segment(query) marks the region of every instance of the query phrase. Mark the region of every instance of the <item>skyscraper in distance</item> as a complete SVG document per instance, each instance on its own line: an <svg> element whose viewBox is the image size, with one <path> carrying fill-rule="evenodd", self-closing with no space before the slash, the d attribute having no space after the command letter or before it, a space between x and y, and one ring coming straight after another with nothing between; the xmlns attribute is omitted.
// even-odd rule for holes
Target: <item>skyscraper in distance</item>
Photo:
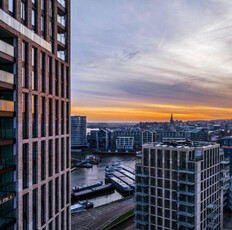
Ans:
<svg viewBox="0 0 232 230"><path fill-rule="evenodd" d="M87 127L86 116L71 116L71 147L74 149L83 147L87 146L87 136L86 131Z"/></svg>
<svg viewBox="0 0 232 230"><path fill-rule="evenodd" d="M1 0L0 5L0 165L0 229L70 229L70 206L71 202L70 193L71 160L70 155L70 0Z"/></svg>

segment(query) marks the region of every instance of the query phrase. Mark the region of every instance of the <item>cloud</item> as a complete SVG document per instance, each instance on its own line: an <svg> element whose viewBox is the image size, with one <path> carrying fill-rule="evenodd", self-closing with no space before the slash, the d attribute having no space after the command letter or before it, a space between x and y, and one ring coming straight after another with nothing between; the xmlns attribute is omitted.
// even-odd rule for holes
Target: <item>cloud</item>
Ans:
<svg viewBox="0 0 232 230"><path fill-rule="evenodd" d="M131 1L125 0L104 0L98 1L88 0L72 1L72 20L72 100L73 108L86 107L86 116L91 111L91 119L94 120L94 112L89 108L103 108L113 102L115 118L117 121L117 108L128 107L133 103L134 112L146 114L149 110L148 108L140 110L140 105L156 103L166 105L179 105L186 108L186 112L180 111L187 118L197 119L201 116L207 117L207 110L201 111L198 115L187 109L188 106L201 107L226 108L212 116L230 117L230 111L226 110L232 106L232 94L231 90L232 82L232 29L232 3L217 0L201 1L173 0L175 1L147 0L142 3L138 0ZM160 119L160 115L158 116L153 113L154 119ZM132 116L142 119L142 114ZM171 111L161 111L166 119L165 113ZM107 111L103 116L107 120ZM75 113L79 110L73 109Z"/></svg>

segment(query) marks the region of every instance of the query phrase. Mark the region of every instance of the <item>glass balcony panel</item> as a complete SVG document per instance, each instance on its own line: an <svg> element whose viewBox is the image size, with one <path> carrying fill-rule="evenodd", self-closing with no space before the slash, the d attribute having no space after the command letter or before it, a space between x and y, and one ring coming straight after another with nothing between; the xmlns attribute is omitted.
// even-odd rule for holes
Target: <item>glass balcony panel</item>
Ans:
<svg viewBox="0 0 232 230"><path fill-rule="evenodd" d="M11 73L1 70L0 71L0 81L11 84L14 84L14 75Z"/></svg>
<svg viewBox="0 0 232 230"><path fill-rule="evenodd" d="M0 41L0 51L8 55L13 57L14 55L14 47L1 40Z"/></svg>
<svg viewBox="0 0 232 230"><path fill-rule="evenodd" d="M65 27L65 18L60 16L57 16L57 22L63 26Z"/></svg>
<svg viewBox="0 0 232 230"><path fill-rule="evenodd" d="M65 6L65 0L58 0L58 4L59 2L64 8Z"/></svg>
<svg viewBox="0 0 232 230"><path fill-rule="evenodd" d="M0 101L0 111L10 112L14 112L14 102L13 101L1 100Z"/></svg>
<svg viewBox="0 0 232 230"><path fill-rule="evenodd" d="M57 57L64 61L65 61L65 54L61 53L62 52L57 52Z"/></svg>
<svg viewBox="0 0 232 230"><path fill-rule="evenodd" d="M63 44L67 43L65 41L65 39L64 35L60 34L57 34L57 40Z"/></svg>

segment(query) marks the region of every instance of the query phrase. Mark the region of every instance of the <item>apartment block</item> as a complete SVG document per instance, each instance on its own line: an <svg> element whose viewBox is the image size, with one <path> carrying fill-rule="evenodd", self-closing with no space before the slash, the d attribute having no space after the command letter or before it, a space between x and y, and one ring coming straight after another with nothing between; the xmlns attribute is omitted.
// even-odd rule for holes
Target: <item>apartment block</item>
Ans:
<svg viewBox="0 0 232 230"><path fill-rule="evenodd" d="M197 230L212 229L223 229L223 192L228 189L227 176L228 168L224 166L228 165L228 161L224 159L224 154L220 149L218 144L210 143L187 143L171 143L167 144L157 143L144 145L141 158L138 158L136 166L136 191L135 200L136 206L135 211L136 215L135 220L137 230L160 230L169 229L188 230L193 229Z"/></svg>
<svg viewBox="0 0 232 230"><path fill-rule="evenodd" d="M71 160L70 153L70 0L0 0L0 7L0 229L58 229L63 230L71 228L70 211L71 198L70 193Z"/></svg>

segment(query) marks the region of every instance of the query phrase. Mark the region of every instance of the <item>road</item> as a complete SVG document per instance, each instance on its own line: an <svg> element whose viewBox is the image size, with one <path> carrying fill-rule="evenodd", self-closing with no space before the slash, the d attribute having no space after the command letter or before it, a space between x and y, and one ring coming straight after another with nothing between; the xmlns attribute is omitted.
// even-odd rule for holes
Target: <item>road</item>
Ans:
<svg viewBox="0 0 232 230"><path fill-rule="evenodd" d="M134 208L133 198L125 198L125 199L117 201L113 203L102 206L96 208L90 209L86 211L74 214L73 213L71 221L72 223L72 230L101 230L103 226L110 222L124 213Z"/></svg>

